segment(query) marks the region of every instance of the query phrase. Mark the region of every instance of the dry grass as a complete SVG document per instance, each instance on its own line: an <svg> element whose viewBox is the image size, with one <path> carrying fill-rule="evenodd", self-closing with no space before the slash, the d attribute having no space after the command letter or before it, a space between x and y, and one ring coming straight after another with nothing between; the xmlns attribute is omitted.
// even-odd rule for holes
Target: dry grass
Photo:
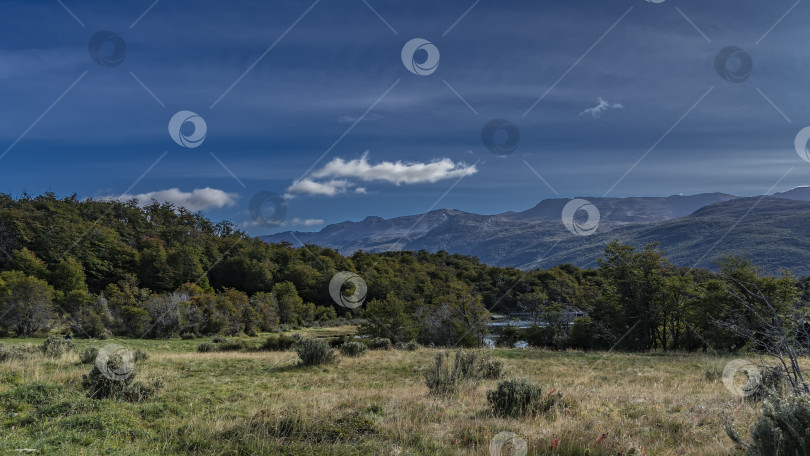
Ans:
<svg viewBox="0 0 810 456"><path fill-rule="evenodd" d="M57 415L23 427L17 419L7 421L0 437L0 452L15 448L40 448L62 454L155 454L309 454L326 455L373 454L488 455L490 440L501 431L515 432L528 442L529 454L614 455L618 454L693 455L739 454L723 430L724 419L731 418L743 430L752 422L759 405L733 397L718 379L706 380L706 367L721 368L729 359L700 355L554 353L540 350L488 350L494 358L502 360L508 375L527 378L542 386L544 392L562 391L563 403L544 415L522 419L497 419L488 410L485 390L494 388L497 381L484 381L448 398L430 396L419 372L433 361L435 349L371 351L359 358L342 358L338 365L298 368L295 352L241 352L197 353L193 351L152 351L138 373L140 378L163 377L167 386L155 399L139 405L104 401L104 409L83 417L79 414ZM79 365L75 354L56 360L33 359L0 364L0 396L20 384L39 382L65 386L63 401L85 401L79 379L88 367ZM114 436L81 446L83 429L76 421L91 421L95 413L138 429L126 440Z"/></svg>

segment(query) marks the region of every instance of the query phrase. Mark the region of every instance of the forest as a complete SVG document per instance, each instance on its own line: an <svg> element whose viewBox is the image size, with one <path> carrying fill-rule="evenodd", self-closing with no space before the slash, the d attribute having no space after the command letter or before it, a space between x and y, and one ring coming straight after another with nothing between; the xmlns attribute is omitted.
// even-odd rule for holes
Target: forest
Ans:
<svg viewBox="0 0 810 456"><path fill-rule="evenodd" d="M640 248L614 243L607 245L595 269L583 269L570 265L528 271L488 266L471 257L440 252L358 252L346 258L334 250L311 245L269 244L247 235L230 222L216 222L171 204L84 200L47 194L0 197L0 334L25 338L58 330L83 338L129 337L138 338L195 337L205 335L238 335L353 322L362 335L437 346L480 346L488 333L491 314L530 313L537 323L528 328L502 328L499 341L508 344L525 339L530 345L554 348L642 350L733 351L749 348L766 331L760 315L767 313L787 317L798 312L806 315L810 294L807 278L794 278L788 270L778 276L762 275L753 262L741 257L719 258L714 271L673 267L655 243ZM353 310L332 301L328 287L331 278L339 271L355 272L369 285L364 305ZM571 311L584 312L587 316L572 320Z"/></svg>

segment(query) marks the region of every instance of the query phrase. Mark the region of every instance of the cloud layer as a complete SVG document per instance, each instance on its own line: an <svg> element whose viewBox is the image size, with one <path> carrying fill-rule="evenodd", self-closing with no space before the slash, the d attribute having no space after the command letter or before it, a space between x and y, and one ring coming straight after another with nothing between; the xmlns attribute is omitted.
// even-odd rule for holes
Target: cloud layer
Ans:
<svg viewBox="0 0 810 456"><path fill-rule="evenodd" d="M217 189L207 187L203 188L197 188L190 192L184 192L177 188L173 188L145 193L139 194L125 194L118 196L109 196L101 198L108 200L128 201L133 199L137 200L139 205L145 205L149 204L154 200L162 203L166 202L183 207L191 211L197 211L234 206L239 196L234 193L230 193Z"/></svg>
<svg viewBox="0 0 810 456"><path fill-rule="evenodd" d="M478 170L475 165L470 165L445 158L426 163L395 161L397 162L384 161L377 164L371 164L368 160L368 153L364 153L362 157L349 161L339 158L334 159L322 168L312 173L310 177L305 178L295 181L287 190L287 197L297 194L328 196L333 196L344 193L351 189L356 193L362 194L367 192L366 188L357 186L355 181L368 182L384 182L396 185L407 184L434 183L442 180L459 178L475 174Z"/></svg>

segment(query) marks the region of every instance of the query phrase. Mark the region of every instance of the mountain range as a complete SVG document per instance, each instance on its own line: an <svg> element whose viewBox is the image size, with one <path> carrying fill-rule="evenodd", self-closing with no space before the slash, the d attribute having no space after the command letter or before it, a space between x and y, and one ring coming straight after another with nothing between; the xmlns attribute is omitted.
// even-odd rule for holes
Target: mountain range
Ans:
<svg viewBox="0 0 810 456"><path fill-rule="evenodd" d="M670 261L677 266L711 268L720 256L733 254L747 257L769 274L777 274L787 267L796 276L810 276L810 240L807 235L810 224L810 187L798 187L789 191L766 196L742 197L721 193L707 193L688 196L610 198L583 198L598 208L600 216L595 234L586 237L574 234L563 225L562 212L569 199L548 199L525 211L486 215L446 209L388 219L370 217L358 222L345 222L327 226L318 232L286 232L260 237L267 242L289 242L295 245L312 244L333 248L347 256L359 250L371 252L398 250L444 251L478 257L482 262L492 265L526 268L548 267L568 263L583 267L594 267L606 244L614 240L639 247L651 242L658 242Z"/></svg>

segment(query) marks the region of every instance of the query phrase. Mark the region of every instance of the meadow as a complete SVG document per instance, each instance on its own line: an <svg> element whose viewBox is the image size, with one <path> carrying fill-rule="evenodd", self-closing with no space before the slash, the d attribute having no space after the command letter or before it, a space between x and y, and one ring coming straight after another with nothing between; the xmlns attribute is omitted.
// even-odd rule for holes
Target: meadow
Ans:
<svg viewBox="0 0 810 456"><path fill-rule="evenodd" d="M196 346L210 339L186 340L75 340L76 351L52 360L41 356L0 363L0 454L25 454L84 455L211 454L240 455L489 455L492 439L501 432L513 432L526 442L529 455L644 455L729 455L742 453L725 434L724 423L732 420L744 436L760 408L759 402L737 398L725 388L720 375L727 361L741 357L688 353L627 353L551 351L540 349L477 349L504 363L505 375L530 379L550 394L562 393L562 399L547 413L518 419L496 417L489 409L485 391L495 388L498 380L485 380L462 389L458 394L445 397L430 395L421 372L431 364L439 348L371 350L359 357L342 357L336 365L299 367L296 351L270 352L248 350L228 352L197 353ZM136 364L137 379L162 378L166 386L155 396L141 403L89 398L80 381L92 366L80 363L79 354L88 346L102 347L109 342L148 352L149 358ZM306 337L335 335L348 328L303 331ZM44 339L1 339L3 345L41 344ZM247 345L258 347L265 337L243 338Z"/></svg>

